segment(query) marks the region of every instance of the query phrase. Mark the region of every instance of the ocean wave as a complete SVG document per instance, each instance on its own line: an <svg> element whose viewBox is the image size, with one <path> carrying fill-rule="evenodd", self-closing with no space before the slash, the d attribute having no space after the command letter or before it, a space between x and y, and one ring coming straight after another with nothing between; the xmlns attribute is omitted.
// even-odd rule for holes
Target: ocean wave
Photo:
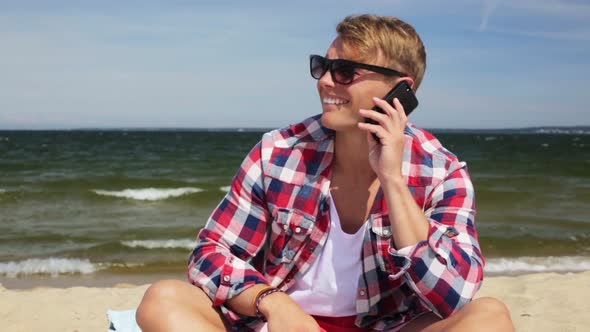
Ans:
<svg viewBox="0 0 590 332"><path fill-rule="evenodd" d="M231 188L231 186L222 186L224 187L220 187L219 190L225 192L229 192Z"/></svg>
<svg viewBox="0 0 590 332"><path fill-rule="evenodd" d="M6 193L6 190L1 188L0 189L0 194Z"/></svg>
<svg viewBox="0 0 590 332"><path fill-rule="evenodd" d="M28 259L23 261L15 262L0 263L0 274L12 278L20 276L33 275L51 275L52 277L56 277L61 274L88 274L93 273L102 268L86 259L49 258L45 259Z"/></svg>
<svg viewBox="0 0 590 332"><path fill-rule="evenodd" d="M193 250L197 242L193 239L177 239L173 240L143 240L121 241L124 246L135 248L160 249L164 248L167 249L179 248Z"/></svg>
<svg viewBox="0 0 590 332"><path fill-rule="evenodd" d="M94 190L92 191L98 195L109 196L138 200L154 201L183 196L184 195L202 192L204 189L192 187L184 187L180 188L153 188L131 189L127 189L120 191Z"/></svg>
<svg viewBox="0 0 590 332"><path fill-rule="evenodd" d="M525 273L548 272L581 272L590 270L590 257L578 256L550 256L548 257L528 257L506 258L496 258L488 259L485 268L486 272L503 274L508 273Z"/></svg>

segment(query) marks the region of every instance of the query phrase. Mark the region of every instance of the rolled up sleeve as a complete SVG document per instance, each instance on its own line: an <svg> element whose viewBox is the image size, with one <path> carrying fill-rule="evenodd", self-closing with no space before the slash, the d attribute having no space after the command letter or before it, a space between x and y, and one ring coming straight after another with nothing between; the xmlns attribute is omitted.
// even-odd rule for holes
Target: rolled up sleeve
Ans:
<svg viewBox="0 0 590 332"><path fill-rule="evenodd" d="M270 217L266 207L262 176L260 143L258 144L245 159L233 180L229 192L213 212L206 225L200 232L197 238L197 244L189 258L188 271L188 278L191 283L203 289L213 302L213 306L218 306L226 318L233 324L252 320L255 318L239 315L225 305L226 301L232 298L253 285L267 282L263 275L251 264L252 260L262 248L266 238L267 223Z"/></svg>
<svg viewBox="0 0 590 332"><path fill-rule="evenodd" d="M405 248L402 252L394 250L390 250L397 273L391 278L404 277L408 283L426 304L436 313L442 317L446 317L457 311L471 300L480 286L483 278L483 269L485 262L480 249L477 232L474 223L476 213L473 186L464 163L456 162L450 170L444 180L433 189L428 199L429 205L425 212L429 222L428 238L412 247Z"/></svg>

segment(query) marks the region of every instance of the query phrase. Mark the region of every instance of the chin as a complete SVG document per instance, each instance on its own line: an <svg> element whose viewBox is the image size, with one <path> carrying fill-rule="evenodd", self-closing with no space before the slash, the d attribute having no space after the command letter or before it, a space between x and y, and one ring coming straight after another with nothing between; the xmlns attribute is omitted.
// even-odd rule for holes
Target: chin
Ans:
<svg viewBox="0 0 590 332"><path fill-rule="evenodd" d="M349 117L344 114L331 111L333 112L325 112L322 114L321 121L322 125L327 128L336 131L342 131L354 129L358 129L357 124L359 121L359 119Z"/></svg>

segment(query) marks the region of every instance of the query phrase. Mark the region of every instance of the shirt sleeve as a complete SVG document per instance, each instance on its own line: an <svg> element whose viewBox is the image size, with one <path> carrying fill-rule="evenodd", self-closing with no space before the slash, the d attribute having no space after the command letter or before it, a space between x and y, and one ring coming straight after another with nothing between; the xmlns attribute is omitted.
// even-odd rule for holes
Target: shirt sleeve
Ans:
<svg viewBox="0 0 590 332"><path fill-rule="evenodd" d="M431 309L441 317L446 317L457 311L471 301L481 284L483 277L483 267L485 262L481 252L476 229L474 223L476 214L474 196L474 189L464 162L454 162L445 179L433 189L427 200L428 205L425 214L429 222L428 238L412 247L404 249L404 253L390 249L394 264L399 272L389 277L393 279L403 276L410 286Z"/></svg>
<svg viewBox="0 0 590 332"><path fill-rule="evenodd" d="M267 210L262 178L261 155L261 146L259 142L252 150L242 163L241 167L233 178L229 192L215 209L197 238L197 244L189 258L188 271L188 278L191 283L203 289L213 302L213 306L218 306L226 318L233 324L250 322L256 318L239 315L226 306L225 302L253 285L267 282L263 275L255 269L251 262L263 246L266 239L267 222L270 218L270 214Z"/></svg>

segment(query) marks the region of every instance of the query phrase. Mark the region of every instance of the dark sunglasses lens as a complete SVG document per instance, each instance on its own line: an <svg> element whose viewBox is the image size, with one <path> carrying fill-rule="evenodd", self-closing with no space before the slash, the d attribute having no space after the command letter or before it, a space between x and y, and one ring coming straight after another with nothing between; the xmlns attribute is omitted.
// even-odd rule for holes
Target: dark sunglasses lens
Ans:
<svg viewBox="0 0 590 332"><path fill-rule="evenodd" d="M327 67L326 62L324 58L320 56L312 56L310 60L310 69L312 77L316 79L320 79L325 73L327 71Z"/></svg>
<svg viewBox="0 0 590 332"><path fill-rule="evenodd" d="M352 82L354 78L355 74L355 68L352 64L339 62L340 61L335 61L332 66L333 80L338 83L343 84L348 84Z"/></svg>

